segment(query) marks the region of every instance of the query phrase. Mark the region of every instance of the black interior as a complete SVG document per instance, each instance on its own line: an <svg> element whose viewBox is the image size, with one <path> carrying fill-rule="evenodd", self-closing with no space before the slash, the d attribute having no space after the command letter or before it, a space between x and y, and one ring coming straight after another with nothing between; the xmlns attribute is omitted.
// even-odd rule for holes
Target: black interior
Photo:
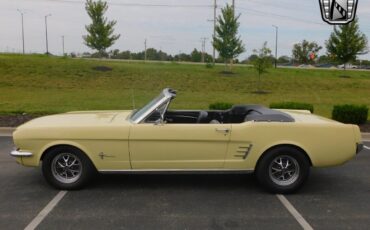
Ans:
<svg viewBox="0 0 370 230"><path fill-rule="evenodd" d="M291 116L285 113L275 110L270 109L262 106L256 105L234 105L231 109L227 110L196 110L192 111L186 110L169 110L165 112L164 119L166 123L176 123L180 124L185 123L199 123L201 124L212 123L216 124L221 123L240 123L248 121L268 121L289 122L293 122L294 120ZM155 112L146 119L146 123L152 123L161 118L159 112Z"/></svg>

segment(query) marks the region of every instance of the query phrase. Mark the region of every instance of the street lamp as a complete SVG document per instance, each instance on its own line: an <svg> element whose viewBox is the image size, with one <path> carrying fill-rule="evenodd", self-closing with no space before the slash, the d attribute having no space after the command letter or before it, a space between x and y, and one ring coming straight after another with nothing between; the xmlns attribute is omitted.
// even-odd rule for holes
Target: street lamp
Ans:
<svg viewBox="0 0 370 230"><path fill-rule="evenodd" d="M45 16L45 25L46 39L46 54L49 55L48 42L48 37L47 22L47 18L52 15L50 14L46 15Z"/></svg>
<svg viewBox="0 0 370 230"><path fill-rule="evenodd" d="M275 47L275 68L277 68L277 57L278 43L278 26L275 25L271 25L275 28L276 32Z"/></svg>
<svg viewBox="0 0 370 230"><path fill-rule="evenodd" d="M25 54L25 49L24 34L24 22L23 17L24 13L20 10L18 8L17 10L21 15L22 29L22 40L23 54Z"/></svg>

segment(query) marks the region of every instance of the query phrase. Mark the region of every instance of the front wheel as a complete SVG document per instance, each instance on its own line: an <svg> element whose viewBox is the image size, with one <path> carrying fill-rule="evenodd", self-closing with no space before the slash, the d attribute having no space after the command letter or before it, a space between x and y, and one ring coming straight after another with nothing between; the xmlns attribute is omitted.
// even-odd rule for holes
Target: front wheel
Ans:
<svg viewBox="0 0 370 230"><path fill-rule="evenodd" d="M95 169L90 160L83 152L78 149L68 146L62 146L52 149L51 151L47 152L43 160L42 167L42 171L46 181L57 189L68 190L80 189L90 181L95 172Z"/></svg>
<svg viewBox="0 0 370 230"><path fill-rule="evenodd" d="M269 191L275 193L280 193L282 194L295 192L297 190L303 185L307 178L309 174L310 169L310 165L309 161L303 152L295 148L289 147L280 147L267 151L259 162L256 169L256 175L259 183Z"/></svg>

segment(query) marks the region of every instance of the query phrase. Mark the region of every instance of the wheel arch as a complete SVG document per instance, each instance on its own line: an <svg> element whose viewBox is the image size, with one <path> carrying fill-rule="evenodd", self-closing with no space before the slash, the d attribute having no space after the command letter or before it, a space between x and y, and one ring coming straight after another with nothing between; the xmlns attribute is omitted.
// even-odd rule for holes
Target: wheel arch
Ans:
<svg viewBox="0 0 370 230"><path fill-rule="evenodd" d="M309 162L310 166L313 166L312 161L309 155L305 149L295 144L278 144L271 146L264 151L263 152L258 159L256 164L255 169L257 169L259 165L259 164L265 155L272 150L277 148L286 147L294 148L302 153L306 158Z"/></svg>
<svg viewBox="0 0 370 230"><path fill-rule="evenodd" d="M49 152L54 149L62 147L68 147L73 148L78 150L86 156L90 161L95 168L96 168L96 166L90 157L87 150L83 147L80 145L76 143L60 142L54 142L56 143L51 143L44 147L44 148L41 152L40 161L42 161L48 152Z"/></svg>

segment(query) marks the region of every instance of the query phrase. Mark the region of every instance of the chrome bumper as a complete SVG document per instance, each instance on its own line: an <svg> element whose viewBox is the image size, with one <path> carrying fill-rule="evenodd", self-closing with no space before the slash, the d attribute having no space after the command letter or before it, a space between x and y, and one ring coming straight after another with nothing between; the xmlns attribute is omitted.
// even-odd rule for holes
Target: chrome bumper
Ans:
<svg viewBox="0 0 370 230"><path fill-rule="evenodd" d="M31 152L27 152L15 150L14 150L12 151L11 151L10 155L14 157L29 157L33 155Z"/></svg>

